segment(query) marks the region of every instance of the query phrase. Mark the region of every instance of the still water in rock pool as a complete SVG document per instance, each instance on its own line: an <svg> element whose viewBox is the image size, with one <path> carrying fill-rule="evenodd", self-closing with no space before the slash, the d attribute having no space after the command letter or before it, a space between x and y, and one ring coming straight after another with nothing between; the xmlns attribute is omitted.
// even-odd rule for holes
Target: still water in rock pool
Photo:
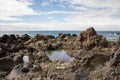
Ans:
<svg viewBox="0 0 120 80"><path fill-rule="evenodd" d="M104 64L110 60L110 57L106 55L96 54L91 58L91 59L87 65L87 67L91 69L92 70L96 68L97 66L101 67L99 66L104 66Z"/></svg>
<svg viewBox="0 0 120 80"><path fill-rule="evenodd" d="M13 78L17 77L22 74L22 66L20 66L18 67L13 69L10 73L6 78L9 80L13 80Z"/></svg>
<svg viewBox="0 0 120 80"><path fill-rule="evenodd" d="M6 79L11 80L13 80L13 78L20 77L20 75L24 74L22 73L26 73L30 72L30 68L28 67L24 67L21 65L17 65L19 66L15 66L9 74L10 75L6 76Z"/></svg>
<svg viewBox="0 0 120 80"><path fill-rule="evenodd" d="M47 55L51 61L55 61L68 62L73 60L74 59L70 57L66 51L62 50L54 50L56 51L51 51L47 52Z"/></svg>

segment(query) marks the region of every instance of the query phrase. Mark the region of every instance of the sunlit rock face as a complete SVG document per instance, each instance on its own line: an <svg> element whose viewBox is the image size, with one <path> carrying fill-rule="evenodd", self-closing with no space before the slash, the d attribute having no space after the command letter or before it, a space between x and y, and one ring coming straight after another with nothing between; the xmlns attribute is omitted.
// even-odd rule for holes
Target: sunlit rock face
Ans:
<svg viewBox="0 0 120 80"><path fill-rule="evenodd" d="M89 28L85 31L81 32L80 34L77 38L78 41L80 41L81 45L82 48L86 48L86 49L90 50L97 46L102 47L108 47L108 42L105 37L101 36L103 35L98 35L94 28L92 27Z"/></svg>

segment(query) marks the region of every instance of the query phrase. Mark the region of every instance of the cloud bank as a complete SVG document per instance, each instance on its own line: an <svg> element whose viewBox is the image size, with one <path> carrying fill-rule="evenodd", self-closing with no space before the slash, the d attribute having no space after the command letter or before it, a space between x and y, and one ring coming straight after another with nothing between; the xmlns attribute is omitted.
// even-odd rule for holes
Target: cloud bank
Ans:
<svg viewBox="0 0 120 80"><path fill-rule="evenodd" d="M6 1L4 0L0 0L0 30L41 30L83 30L88 27L92 26L96 28L98 30L120 30L120 4L119 6L120 0L43 0L39 1L35 0L10 0ZM30 19L32 23L29 22ZM27 16L29 17L26 17ZM8 22L5 22L6 21Z"/></svg>
<svg viewBox="0 0 120 80"><path fill-rule="evenodd" d="M33 5L32 1L28 0L6 0L8 1L4 0L0 0L0 20L22 20L20 18L16 18L18 17L28 15L37 15L37 12L36 12L31 8L28 6Z"/></svg>

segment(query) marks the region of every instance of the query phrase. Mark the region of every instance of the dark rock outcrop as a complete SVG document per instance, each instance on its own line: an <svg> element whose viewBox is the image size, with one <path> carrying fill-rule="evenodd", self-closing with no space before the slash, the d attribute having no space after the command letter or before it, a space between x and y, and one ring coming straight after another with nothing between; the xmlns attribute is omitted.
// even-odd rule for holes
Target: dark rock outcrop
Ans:
<svg viewBox="0 0 120 80"><path fill-rule="evenodd" d="M0 71L4 71L11 70L14 66L14 61L12 59L5 57L7 58L0 58Z"/></svg>
<svg viewBox="0 0 120 80"><path fill-rule="evenodd" d="M25 34L21 36L21 40L23 41L27 41L32 38L27 34Z"/></svg>
<svg viewBox="0 0 120 80"><path fill-rule="evenodd" d="M108 47L108 42L105 37L101 36L103 35L98 35L96 31L95 31L93 27L92 27L90 28L89 28L85 31L81 32L77 40L79 40L82 44L83 47L87 49L92 49L96 46L104 47Z"/></svg>
<svg viewBox="0 0 120 80"><path fill-rule="evenodd" d="M1 52L0 53L0 57L5 56L7 52L10 53L16 52L21 49L25 49L25 46L22 44L9 44L5 43L7 44L1 43L0 44Z"/></svg>
<svg viewBox="0 0 120 80"><path fill-rule="evenodd" d="M25 44L23 43L31 38L27 35L25 35L21 37L13 34L9 35L5 35L7 34L3 35L0 39L0 57L4 57L7 56L7 53L13 53L18 51L21 50L25 49L26 47L25 46L27 45L23 45Z"/></svg>
<svg viewBox="0 0 120 80"><path fill-rule="evenodd" d="M8 35L4 34L6 35L4 35L0 38L0 42L3 43L15 43L17 40L16 36L14 34Z"/></svg>
<svg viewBox="0 0 120 80"><path fill-rule="evenodd" d="M34 38L36 42L37 41L42 40L55 39L55 37L51 35L45 35L37 34L37 36L36 34Z"/></svg>
<svg viewBox="0 0 120 80"><path fill-rule="evenodd" d="M5 35L7 34L3 35L0 39L0 42L3 43L7 43L8 42L10 38L9 35Z"/></svg>
<svg viewBox="0 0 120 80"><path fill-rule="evenodd" d="M63 39L68 36L70 36L72 35L68 33L68 34L59 33L58 36L59 34L58 38Z"/></svg>
<svg viewBox="0 0 120 80"><path fill-rule="evenodd" d="M93 27L89 28L87 30L80 33L80 41L82 41L80 42L85 41L91 37L95 36L96 34L97 36L97 33Z"/></svg>
<svg viewBox="0 0 120 80"><path fill-rule="evenodd" d="M7 76L14 66L14 62L11 58L7 57L5 58L0 58L0 78L5 78Z"/></svg>
<svg viewBox="0 0 120 80"><path fill-rule="evenodd" d="M13 34L10 35L9 43L16 42L17 40L16 36Z"/></svg>

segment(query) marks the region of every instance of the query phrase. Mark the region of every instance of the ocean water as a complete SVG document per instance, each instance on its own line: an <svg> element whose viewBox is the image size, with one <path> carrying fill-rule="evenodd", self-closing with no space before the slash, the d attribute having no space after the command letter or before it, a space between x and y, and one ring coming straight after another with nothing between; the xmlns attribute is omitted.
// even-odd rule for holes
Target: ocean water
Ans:
<svg viewBox="0 0 120 80"><path fill-rule="evenodd" d="M51 35L54 35L55 37L58 36L59 33L66 33L75 34L79 35L81 31L0 31L0 36L2 36L4 34L15 34L22 35L27 34L33 37L37 34L42 34L49 35L47 34ZM117 41L120 35L120 31L98 31L96 32L100 35L104 35L102 36L106 37L107 40L112 41Z"/></svg>

